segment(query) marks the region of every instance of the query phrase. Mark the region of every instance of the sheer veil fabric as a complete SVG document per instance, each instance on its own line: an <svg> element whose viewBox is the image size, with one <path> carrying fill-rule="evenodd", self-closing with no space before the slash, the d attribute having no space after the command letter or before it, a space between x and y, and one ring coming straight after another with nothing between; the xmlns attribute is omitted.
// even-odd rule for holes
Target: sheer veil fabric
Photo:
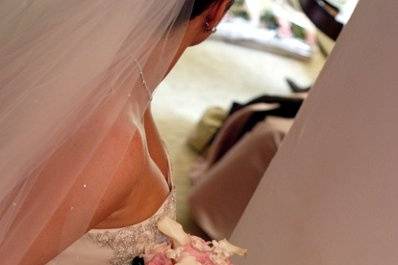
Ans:
<svg viewBox="0 0 398 265"><path fill-rule="evenodd" d="M55 232L59 235L57 242L51 242L55 246L76 240L69 237L69 231L78 229L83 234L87 231L110 181L135 134L142 126L142 117L150 101L155 88L165 75L181 41L191 12L193 0L120 0L116 1L102 0L2 0L0 4L0 255L4 264L18 264L24 257L32 244L57 212L63 211L63 227ZM104 139L117 131L117 141L111 147ZM129 126L119 127L127 122Z"/></svg>

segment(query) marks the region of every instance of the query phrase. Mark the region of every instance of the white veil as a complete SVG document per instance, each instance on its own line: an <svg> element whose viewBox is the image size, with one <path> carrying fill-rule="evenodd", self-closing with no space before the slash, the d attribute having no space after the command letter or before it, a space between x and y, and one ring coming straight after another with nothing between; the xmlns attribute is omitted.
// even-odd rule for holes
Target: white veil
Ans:
<svg viewBox="0 0 398 265"><path fill-rule="evenodd" d="M18 264L24 257L34 241L42 232L43 228L57 211L65 211L63 227L58 232L60 240L73 241L68 235L68 231L79 229L82 234L87 230L110 180L118 167L150 101L153 90L167 72L185 31L185 26L190 16L193 0L66 0L0 0L0 255L4 264ZM128 119L131 126L118 136L118 146L106 147L103 141L112 130L117 130L119 119ZM65 202L66 196L70 197L77 187L87 193L84 203L71 201ZM83 176L87 168L96 169L95 178L88 179ZM62 246L63 242L51 242L55 246Z"/></svg>

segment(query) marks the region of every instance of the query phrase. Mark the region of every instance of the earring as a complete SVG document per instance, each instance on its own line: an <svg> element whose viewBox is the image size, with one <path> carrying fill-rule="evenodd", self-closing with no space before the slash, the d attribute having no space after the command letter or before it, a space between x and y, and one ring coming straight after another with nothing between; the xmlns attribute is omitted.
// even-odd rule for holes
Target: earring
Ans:
<svg viewBox="0 0 398 265"><path fill-rule="evenodd" d="M217 30L218 29L214 27L214 28L211 27L209 22L207 20L205 23L205 30L208 32L215 33Z"/></svg>

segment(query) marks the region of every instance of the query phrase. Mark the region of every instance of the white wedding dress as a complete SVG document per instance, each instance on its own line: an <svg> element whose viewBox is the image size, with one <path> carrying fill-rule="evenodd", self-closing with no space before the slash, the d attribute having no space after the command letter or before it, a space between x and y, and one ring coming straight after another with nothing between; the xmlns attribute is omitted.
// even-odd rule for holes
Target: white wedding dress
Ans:
<svg viewBox="0 0 398 265"><path fill-rule="evenodd" d="M150 218L138 224L117 229L95 229L91 230L54 259L47 265L70 265L74 264L85 265L121 265L130 264L134 257L143 253L148 248L154 245L165 241L166 239L157 228L157 224L160 219L167 216L171 218L175 219L176 215L175 196L175 190L172 184L170 183L171 192L159 210Z"/></svg>
<svg viewBox="0 0 398 265"><path fill-rule="evenodd" d="M170 177L169 180L170 193L165 201L155 214L148 219L138 224L116 229L92 229L86 234L51 261L47 265L70 265L74 264L85 265L120 265L129 264L135 256L142 254L145 250L155 245L166 241L166 238L161 234L157 228L158 221L164 217L176 218L176 195L174 186Z"/></svg>

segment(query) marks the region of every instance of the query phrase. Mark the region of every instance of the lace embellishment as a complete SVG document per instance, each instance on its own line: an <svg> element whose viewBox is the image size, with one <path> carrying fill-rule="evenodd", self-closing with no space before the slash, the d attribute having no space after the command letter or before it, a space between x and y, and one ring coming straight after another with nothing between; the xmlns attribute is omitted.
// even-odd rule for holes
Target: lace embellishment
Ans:
<svg viewBox="0 0 398 265"><path fill-rule="evenodd" d="M133 258L144 253L147 250L149 250L158 244L167 241L167 240L157 228L157 223L166 216L171 218L176 219L176 199L175 190L173 189L159 210L151 217L141 223L118 229L91 230L88 234L89 238L101 247L113 249L113 256L109 263L112 265L125 265L130 263Z"/></svg>

